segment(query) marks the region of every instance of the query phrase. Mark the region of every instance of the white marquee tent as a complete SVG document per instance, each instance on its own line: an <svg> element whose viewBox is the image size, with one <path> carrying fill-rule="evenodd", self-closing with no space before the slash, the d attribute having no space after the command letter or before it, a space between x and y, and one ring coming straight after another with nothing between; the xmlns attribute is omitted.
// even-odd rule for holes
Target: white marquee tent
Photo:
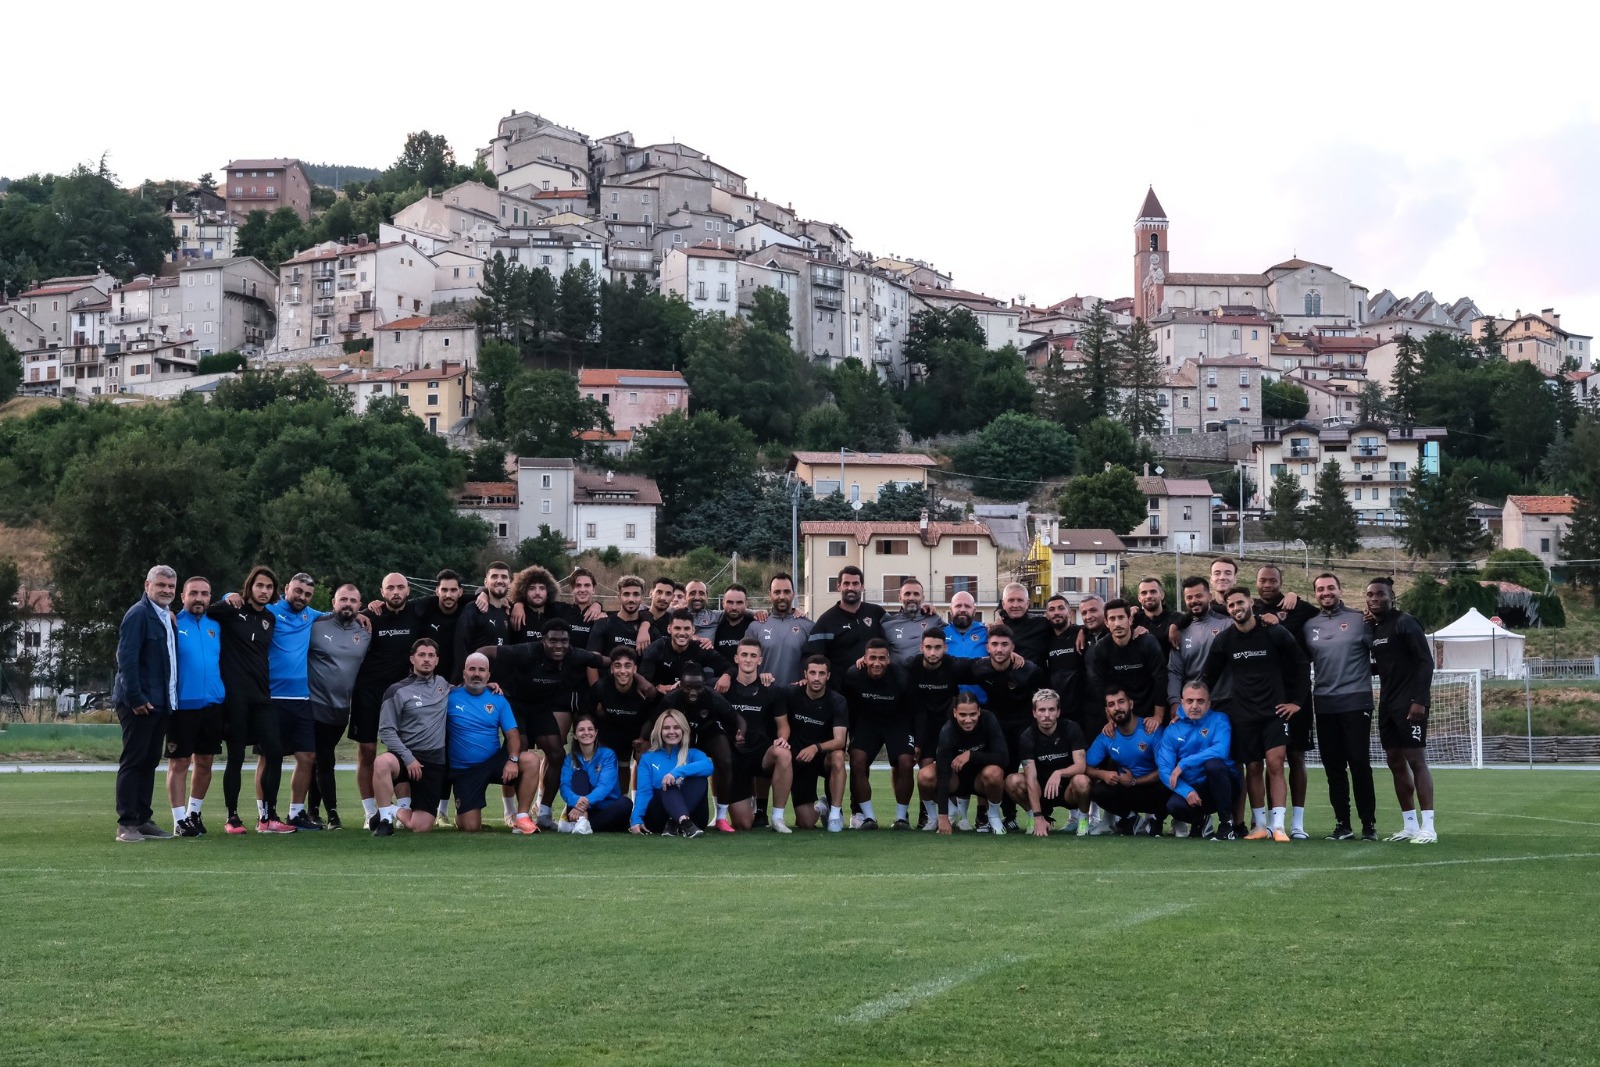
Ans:
<svg viewBox="0 0 1600 1067"><path fill-rule="evenodd" d="M1438 669L1484 670L1495 677L1520 678L1523 674L1525 638L1497 624L1473 608L1460 618L1428 636Z"/></svg>

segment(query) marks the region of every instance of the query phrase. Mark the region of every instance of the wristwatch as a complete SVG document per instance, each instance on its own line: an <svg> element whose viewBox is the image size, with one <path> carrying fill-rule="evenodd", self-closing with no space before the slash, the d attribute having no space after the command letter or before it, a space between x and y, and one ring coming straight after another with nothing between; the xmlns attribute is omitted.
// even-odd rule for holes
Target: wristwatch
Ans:
<svg viewBox="0 0 1600 1067"><path fill-rule="evenodd" d="M508 758L509 762L518 763L519 761L519 755L509 755Z"/></svg>

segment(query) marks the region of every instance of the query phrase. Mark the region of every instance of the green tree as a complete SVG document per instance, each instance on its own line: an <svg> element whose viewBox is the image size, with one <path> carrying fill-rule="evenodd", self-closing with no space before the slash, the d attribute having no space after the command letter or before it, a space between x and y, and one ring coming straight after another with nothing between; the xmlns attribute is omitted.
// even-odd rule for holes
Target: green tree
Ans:
<svg viewBox="0 0 1600 1067"><path fill-rule="evenodd" d="M978 318L967 308L959 306L951 309L929 308L912 314L909 321L907 339L903 347L907 362L931 366L938 359L938 349L946 343L955 342L984 348L988 342Z"/></svg>
<svg viewBox="0 0 1600 1067"><path fill-rule="evenodd" d="M1392 406L1381 385L1377 381L1367 380L1362 383L1358 395L1358 411L1357 422L1368 423L1389 424L1394 418Z"/></svg>
<svg viewBox="0 0 1600 1067"><path fill-rule="evenodd" d="M1303 387L1287 381L1275 381L1263 379L1261 387L1263 416L1267 418L1297 420L1305 418L1310 408L1309 396Z"/></svg>
<svg viewBox="0 0 1600 1067"><path fill-rule="evenodd" d="M1121 384L1118 363L1118 341L1114 324L1102 301L1098 300L1077 336L1076 347L1081 363L1075 373L1090 419L1104 417L1115 413L1117 390Z"/></svg>
<svg viewBox="0 0 1600 1067"><path fill-rule="evenodd" d="M780 336L788 336L792 328L791 310L788 298L784 293L770 286L760 286L753 295L753 307L750 320L754 326Z"/></svg>
<svg viewBox="0 0 1600 1067"><path fill-rule="evenodd" d="M1423 577L1416 581L1401 599L1401 608L1415 617L1425 630L1434 630L1456 620L1474 608L1487 617L1492 617L1497 611L1498 596L1496 591L1480 584L1474 572L1457 572L1445 580L1435 580Z"/></svg>
<svg viewBox="0 0 1600 1067"><path fill-rule="evenodd" d="M248 365L247 359L240 353L235 351L216 353L201 357L196 368L196 374L207 374L236 372L245 370Z"/></svg>
<svg viewBox="0 0 1600 1067"><path fill-rule="evenodd" d="M1405 523L1400 532L1402 543L1412 556L1425 556L1441 552L1446 560L1461 561L1487 549L1493 540L1471 515L1473 496L1471 482L1458 472L1450 474L1430 474L1418 469L1413 471L1407 493L1399 502L1398 509Z"/></svg>
<svg viewBox="0 0 1600 1067"><path fill-rule="evenodd" d="M1161 433L1163 419L1159 401L1164 381L1164 369L1159 357L1156 339L1143 319L1136 319L1120 346L1121 355L1119 373L1121 392L1118 406L1121 419L1135 437L1146 437Z"/></svg>
<svg viewBox="0 0 1600 1067"><path fill-rule="evenodd" d="M356 499L342 477L327 467L316 467L306 473L293 488L281 495L272 506L261 514L258 556L284 576L302 570L311 574L330 577L355 573L364 561L352 554L364 542L362 517Z"/></svg>
<svg viewBox="0 0 1600 1067"><path fill-rule="evenodd" d="M1398 338L1395 363L1390 378L1391 405L1396 418L1402 423L1415 424L1418 419L1419 394L1422 377L1422 365L1420 349L1415 339L1408 334Z"/></svg>
<svg viewBox="0 0 1600 1067"><path fill-rule="evenodd" d="M654 479L663 498L663 551L674 552L695 546L673 533L679 520L730 489L752 486L756 469L756 440L742 424L709 411L700 411L689 417L674 411L638 432L629 459L629 467Z"/></svg>
<svg viewBox="0 0 1600 1067"><path fill-rule="evenodd" d="M802 415L797 432L797 446L805 450L822 451L836 451L850 447L852 432L848 419L836 404L828 403L811 408Z"/></svg>
<svg viewBox="0 0 1600 1067"><path fill-rule="evenodd" d="M523 539L516 547L511 564L518 570L531 566L540 566L558 576L565 575L570 568L572 562L566 538L547 524L541 524L537 536Z"/></svg>
<svg viewBox="0 0 1600 1067"><path fill-rule="evenodd" d="M1066 428L1082 427L1090 421L1087 405L1074 375L1066 369L1060 355L1052 353L1035 375L1036 393L1034 408L1036 414Z"/></svg>
<svg viewBox="0 0 1600 1067"><path fill-rule="evenodd" d="M1075 441L1071 434L1053 422L1016 412L1001 415L977 434L975 439L957 449L954 458L958 473L975 476L975 493L988 497L1028 498L1039 491L1044 481L1067 477L1073 470Z"/></svg>
<svg viewBox="0 0 1600 1067"><path fill-rule="evenodd" d="M599 285L593 268L585 261L563 273L558 285L556 301L556 326L567 343L570 358L581 358L597 336L599 317Z"/></svg>
<svg viewBox="0 0 1600 1067"><path fill-rule="evenodd" d="M1285 468L1276 474L1268 496L1268 506L1273 512L1273 516L1265 524L1265 531L1268 538L1284 543L1301 539L1304 528L1304 517L1301 512L1303 493L1298 477Z"/></svg>
<svg viewBox="0 0 1600 1067"><path fill-rule="evenodd" d="M1136 440L1126 425L1110 418L1100 417L1083 426L1078 436L1077 471L1083 474L1101 473L1106 464L1140 470L1147 463L1155 463L1155 457L1148 443Z"/></svg>
<svg viewBox="0 0 1600 1067"><path fill-rule="evenodd" d="M274 268L316 243L296 211L289 207L281 207L269 214L263 210L251 211L240 227L236 239L236 255L251 256Z"/></svg>
<svg viewBox="0 0 1600 1067"><path fill-rule="evenodd" d="M1147 499L1138 487L1134 474L1125 467L1114 467L1102 473L1078 476L1070 481L1058 499L1062 529L1109 529L1120 536L1128 533L1147 518Z"/></svg>
<svg viewBox="0 0 1600 1067"><path fill-rule="evenodd" d="M1576 588L1587 592L1593 605L1600 609L1600 494L1591 489L1578 499L1568 531L1560 540L1559 550L1563 568L1571 584Z"/></svg>
<svg viewBox="0 0 1600 1067"><path fill-rule="evenodd" d="M1485 328L1477 343L1478 348L1485 360L1493 361L1504 359L1502 340L1494 318L1490 317L1485 322Z"/></svg>
<svg viewBox="0 0 1600 1067"><path fill-rule="evenodd" d="M853 357L845 360L836 368L820 373L821 384L832 397L844 421L846 430L840 446L862 451L893 451L899 447L901 434L901 413L892 392L874 370Z"/></svg>
<svg viewBox="0 0 1600 1067"><path fill-rule="evenodd" d="M400 155L385 177L385 182L392 190L417 184L432 188L441 188L454 182L456 167L455 155L445 136L422 131L408 134Z"/></svg>
<svg viewBox="0 0 1600 1067"><path fill-rule="evenodd" d="M518 275L524 268L507 260L503 253L496 252L492 258L485 261L479 299L470 314L474 321L483 329L515 345L520 344L522 324L526 316L524 304L524 288Z"/></svg>
<svg viewBox="0 0 1600 1067"><path fill-rule="evenodd" d="M1238 510L1241 506L1240 484L1241 476L1240 468L1234 467L1210 476L1208 480L1214 494L1220 497L1225 507L1231 510ZM1255 500L1258 487L1247 471L1242 475L1244 504L1247 508Z"/></svg>
<svg viewBox="0 0 1600 1067"><path fill-rule="evenodd" d="M1320 550L1327 564L1335 552L1347 555L1359 548L1358 517L1353 504L1345 492L1342 469L1338 461L1330 459L1322 465L1316 482L1315 499L1306 509L1303 527L1306 542Z"/></svg>
<svg viewBox="0 0 1600 1067"><path fill-rule="evenodd" d="M614 427L608 409L599 400L583 397L579 392L577 378L569 373L553 370L522 370L505 387L505 413L502 432L511 450L522 457L571 458L596 457L603 450L599 444L581 441L579 434L591 430L612 431Z"/></svg>
<svg viewBox="0 0 1600 1067"><path fill-rule="evenodd" d="M19 648L19 638L24 612L18 596L21 584L19 568L15 560L9 557L0 557L0 683L5 681L7 667L14 663L13 651ZM4 693L4 687L0 685L0 693Z"/></svg>
<svg viewBox="0 0 1600 1067"><path fill-rule="evenodd" d="M509 480L506 468L506 450L502 445L492 442L486 442L472 449L466 477L468 481L491 482L501 482Z"/></svg>
<svg viewBox="0 0 1600 1067"><path fill-rule="evenodd" d="M0 335L0 403L4 403L16 394L23 379L23 370L21 357L18 351L4 335Z"/></svg>
<svg viewBox="0 0 1600 1067"><path fill-rule="evenodd" d="M1528 550L1519 548L1503 549L1491 551L1482 572L1482 579L1486 581L1512 582L1540 593L1550 581L1548 571L1540 558Z"/></svg>
<svg viewBox="0 0 1600 1067"><path fill-rule="evenodd" d="M696 408L742 422L759 440L794 441L801 405L800 360L784 336L747 322L728 319L720 315L703 315L693 324L684 342L687 353L684 372Z"/></svg>

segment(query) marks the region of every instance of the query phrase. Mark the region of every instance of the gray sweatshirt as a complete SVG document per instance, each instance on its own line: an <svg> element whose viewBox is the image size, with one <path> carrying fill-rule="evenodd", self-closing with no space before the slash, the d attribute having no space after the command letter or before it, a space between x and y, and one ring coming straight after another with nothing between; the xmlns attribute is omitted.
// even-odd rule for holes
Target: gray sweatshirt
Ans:
<svg viewBox="0 0 1600 1067"><path fill-rule="evenodd" d="M925 632L942 630L945 622L937 614L925 615L919 610L911 614L901 611L886 614L881 621L882 634L889 643L892 663L898 666L905 666L921 655L921 642Z"/></svg>
<svg viewBox="0 0 1600 1067"><path fill-rule="evenodd" d="M396 755L402 765L415 761L421 762L417 752L443 763L446 746L449 682L436 675L424 681L413 674L386 690L380 713L378 736L388 750Z"/></svg>
<svg viewBox="0 0 1600 1067"><path fill-rule="evenodd" d="M1346 606L1342 602L1331 611L1322 611L1305 622L1303 627L1304 645L1311 660L1314 672L1313 705L1317 714L1330 714L1372 710L1374 706L1372 682L1371 644L1372 638L1362 613Z"/></svg>
<svg viewBox="0 0 1600 1067"><path fill-rule="evenodd" d="M371 644L370 638L365 629L353 620L348 624L341 624L334 614L326 614L312 622L308 659L308 684L314 714L320 721L335 723L347 718L356 676Z"/></svg>
<svg viewBox="0 0 1600 1067"><path fill-rule="evenodd" d="M1173 709L1180 706L1183 686L1187 681L1202 677L1208 653L1216 636L1233 625L1229 616L1212 611L1198 621L1192 620L1180 630L1177 647L1170 653L1168 660L1168 698ZM1230 683L1226 672L1211 691L1213 709L1226 711L1231 694Z"/></svg>
<svg viewBox="0 0 1600 1067"><path fill-rule="evenodd" d="M761 642L763 657L761 671L773 675L777 686L786 686L800 680L803 675L802 665L813 624L813 620L792 613L782 616L770 614L765 622L752 622L746 636L754 636Z"/></svg>

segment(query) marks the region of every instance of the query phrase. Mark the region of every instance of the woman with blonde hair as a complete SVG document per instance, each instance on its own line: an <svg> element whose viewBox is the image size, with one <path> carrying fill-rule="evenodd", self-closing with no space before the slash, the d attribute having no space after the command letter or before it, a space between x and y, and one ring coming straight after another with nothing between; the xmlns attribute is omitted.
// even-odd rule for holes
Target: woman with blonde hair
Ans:
<svg viewBox="0 0 1600 1067"><path fill-rule="evenodd" d="M652 731L650 748L639 758L630 832L637 834L659 833L665 836L699 837L708 823L707 794L713 764L710 757L689 745L688 722L680 711L668 710L659 717Z"/></svg>

